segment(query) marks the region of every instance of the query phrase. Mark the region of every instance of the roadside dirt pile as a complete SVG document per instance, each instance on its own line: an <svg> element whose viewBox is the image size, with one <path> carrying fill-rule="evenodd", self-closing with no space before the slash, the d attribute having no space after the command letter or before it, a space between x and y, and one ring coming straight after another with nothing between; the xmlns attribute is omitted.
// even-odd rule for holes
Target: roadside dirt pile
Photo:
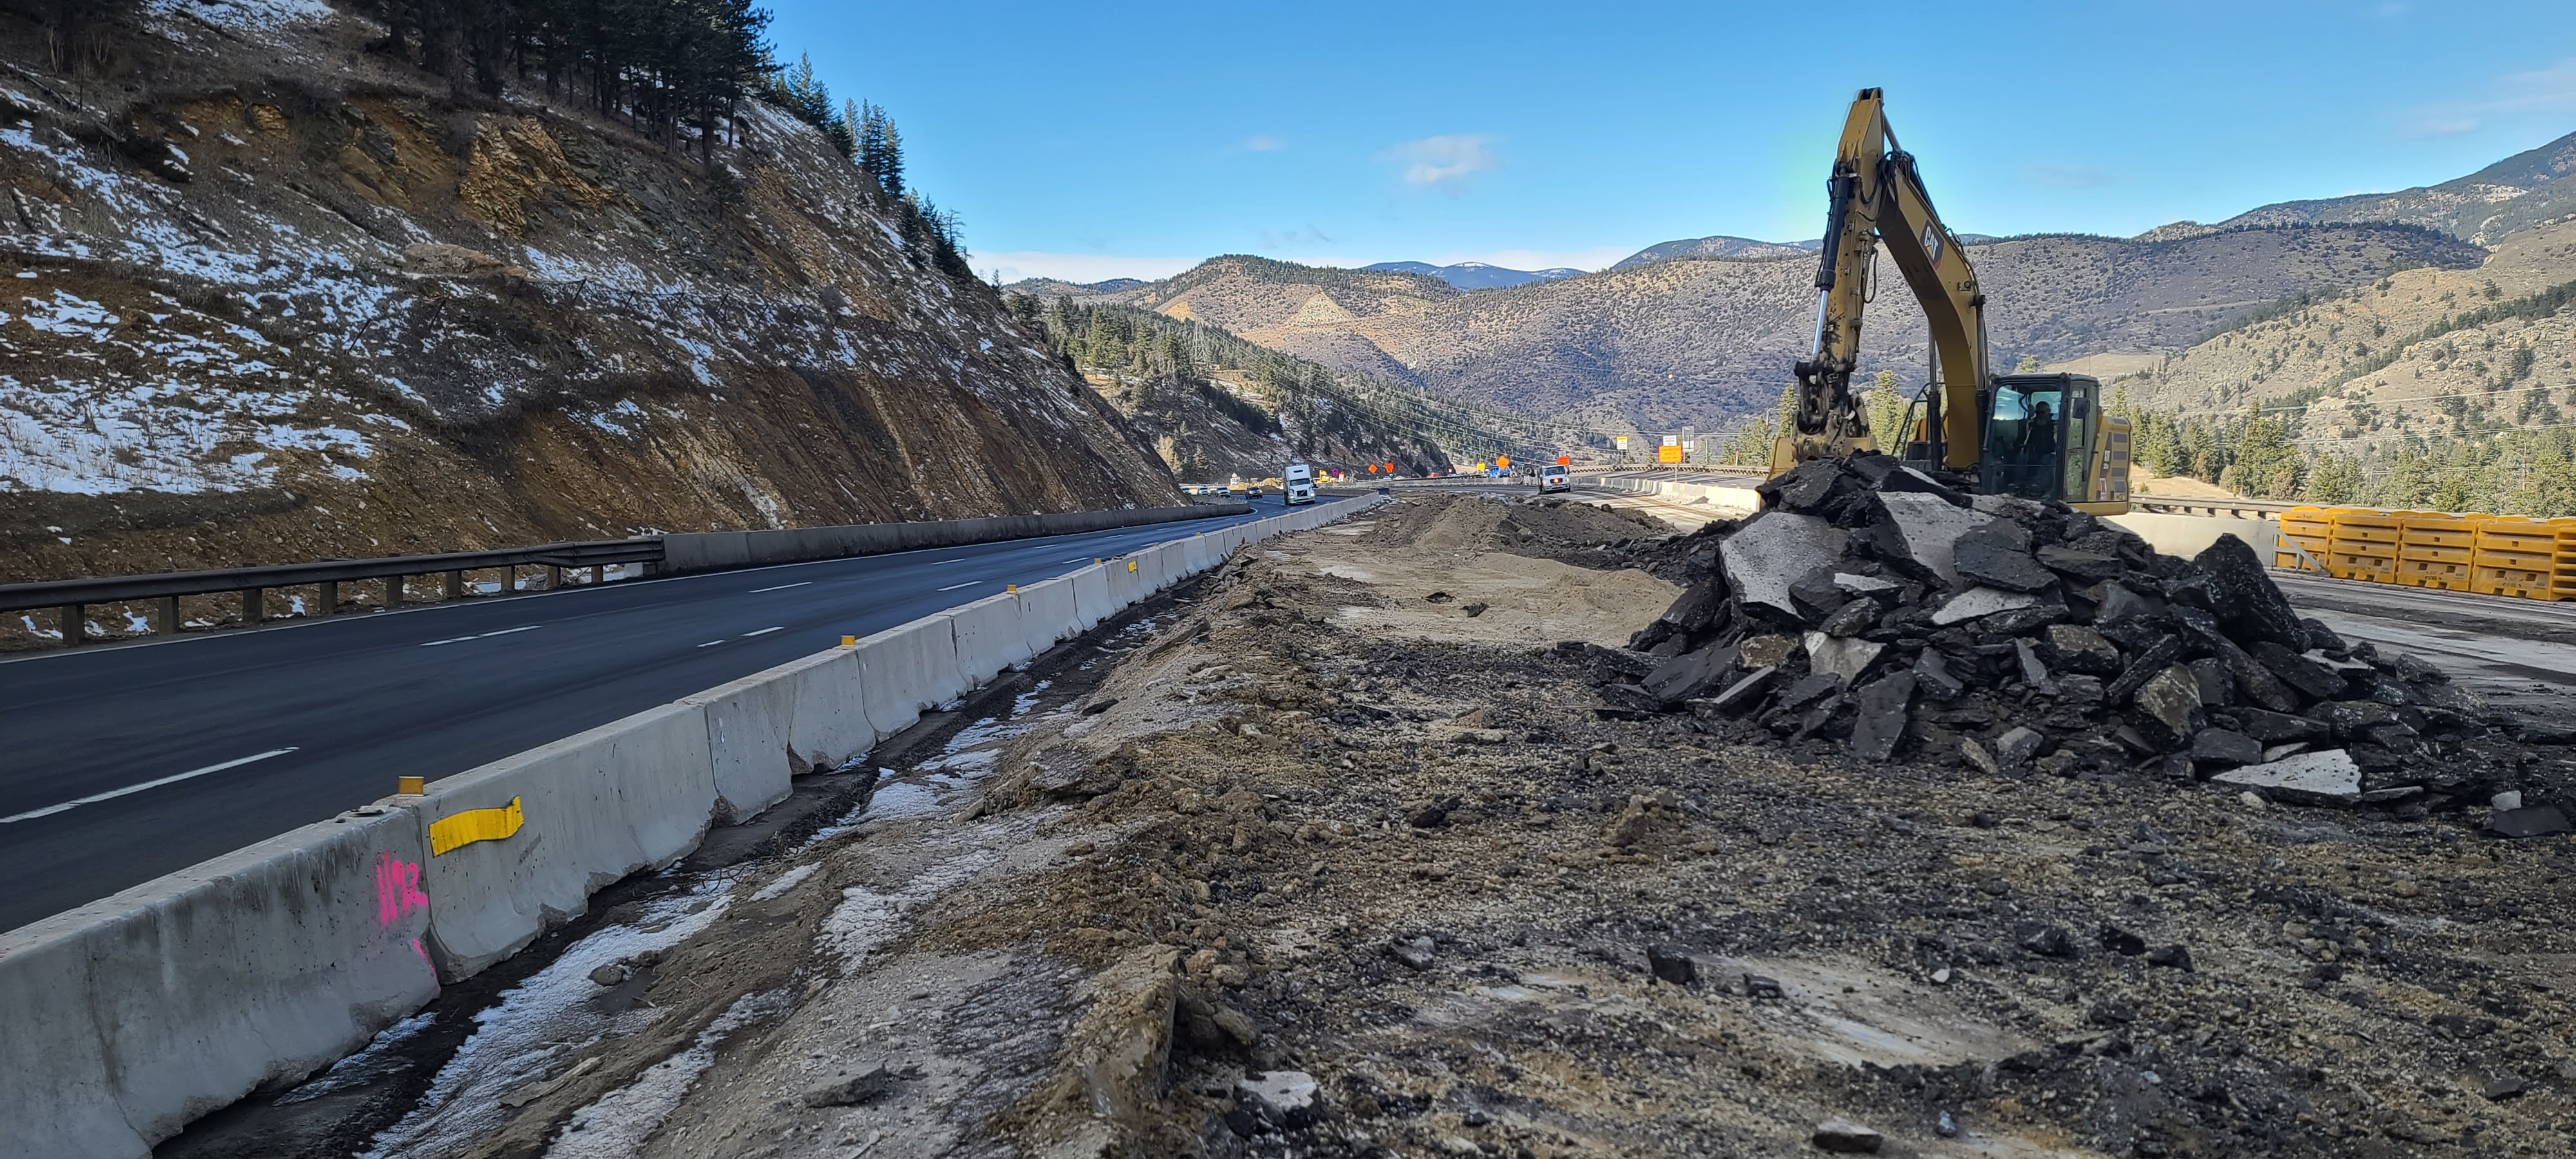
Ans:
<svg viewBox="0 0 2576 1159"><path fill-rule="evenodd" d="M2158 554L2131 532L2063 505L1967 494L1880 455L1812 462L1760 487L1769 509L1742 522L1714 525L1688 540L1689 590L1631 643L1661 663L1613 652L1601 658L1607 693L1635 711L1691 710L1732 739L1826 740L1869 762L1906 758L1986 771L2030 765L2061 775L2141 769L2182 784L2202 778L2284 800L2422 808L2487 803L2500 793L2527 792L2530 802L2494 820L2516 834L2567 831L2563 804L2537 798L2567 789L2528 741L2566 744L2565 730L2528 727L2483 707L2432 664L2342 639L2319 620L2299 617L2245 541L2227 535L2192 560Z"/></svg>

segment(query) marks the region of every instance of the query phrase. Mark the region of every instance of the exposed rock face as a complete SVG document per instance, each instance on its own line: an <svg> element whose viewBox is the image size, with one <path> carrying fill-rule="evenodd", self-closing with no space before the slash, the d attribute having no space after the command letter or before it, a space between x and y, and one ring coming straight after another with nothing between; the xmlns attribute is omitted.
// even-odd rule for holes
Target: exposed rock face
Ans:
<svg viewBox="0 0 2576 1159"><path fill-rule="evenodd" d="M1095 395L1008 318L989 287L943 276L909 253L852 168L809 127L757 102L713 167L531 89L486 104L450 98L446 82L362 51L372 26L322 5L149 6L117 77L53 76L32 44L0 40L15 66L0 83L0 248L16 272L0 310L0 580L463 549L643 532L825 524L1180 503L1170 477ZM179 172L147 158L185 156Z"/></svg>

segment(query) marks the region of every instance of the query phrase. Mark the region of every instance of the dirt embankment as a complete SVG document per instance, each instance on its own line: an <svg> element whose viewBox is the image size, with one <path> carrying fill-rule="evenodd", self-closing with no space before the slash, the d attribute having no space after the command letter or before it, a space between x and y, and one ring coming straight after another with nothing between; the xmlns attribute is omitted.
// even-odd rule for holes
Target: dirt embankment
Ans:
<svg viewBox="0 0 2576 1159"><path fill-rule="evenodd" d="M639 533L942 518L1181 502L1167 472L1098 398L1009 318L988 286L945 278L905 248L850 166L807 126L754 101L713 169L532 85L490 101L452 96L445 82L363 50L381 29L320 2L147 6L121 38L110 76L51 73L29 23L0 20L0 246L14 272L0 301L0 581L465 549Z"/></svg>
<svg viewBox="0 0 2576 1159"><path fill-rule="evenodd" d="M1915 1156L2554 1156L2576 1109L2576 1053L2564 1035L2576 948L2554 917L2570 902L2569 839L2499 840L2459 814L2298 808L2140 770L1851 763L1838 741L1723 740L1691 716L1656 716L1603 701L1604 657L1673 600L1671 547L1631 518L1587 507L1428 496L1256 551L948 742L879 782L867 811L772 862L727 871L576 945L442 1072L436 1094L378 1146L428 1159L549 1153L720 1156L1669 1156L1805 1154L1830 1145Z"/></svg>

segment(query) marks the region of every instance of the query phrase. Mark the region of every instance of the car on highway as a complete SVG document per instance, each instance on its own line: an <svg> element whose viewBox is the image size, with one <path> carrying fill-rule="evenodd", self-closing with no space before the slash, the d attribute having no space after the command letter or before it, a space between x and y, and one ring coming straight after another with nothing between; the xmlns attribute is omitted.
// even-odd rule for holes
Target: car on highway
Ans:
<svg viewBox="0 0 2576 1159"><path fill-rule="evenodd" d="M1542 467L1539 474L1539 492L1544 493L1570 491L1570 480L1567 466L1560 464L1547 464Z"/></svg>

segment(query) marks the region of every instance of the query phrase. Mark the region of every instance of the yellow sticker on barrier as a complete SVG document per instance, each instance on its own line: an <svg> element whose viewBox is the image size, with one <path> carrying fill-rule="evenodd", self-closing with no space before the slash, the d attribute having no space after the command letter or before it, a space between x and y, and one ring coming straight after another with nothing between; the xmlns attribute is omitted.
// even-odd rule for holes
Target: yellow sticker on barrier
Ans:
<svg viewBox="0 0 2576 1159"><path fill-rule="evenodd" d="M515 796L507 806L464 811L433 822L429 828L432 857L437 856L475 842L508 838L520 830L524 822L521 799Z"/></svg>

